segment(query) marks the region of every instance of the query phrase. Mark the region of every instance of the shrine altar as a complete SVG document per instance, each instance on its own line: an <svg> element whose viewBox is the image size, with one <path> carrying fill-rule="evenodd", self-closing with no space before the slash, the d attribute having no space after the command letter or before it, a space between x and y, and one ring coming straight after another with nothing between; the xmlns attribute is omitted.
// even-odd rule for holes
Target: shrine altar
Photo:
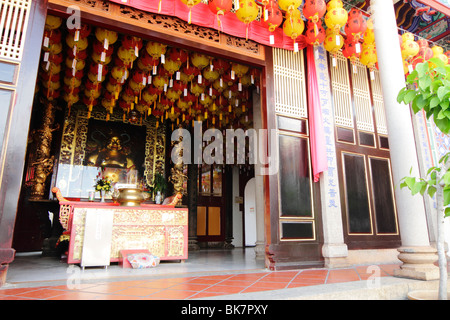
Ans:
<svg viewBox="0 0 450 320"><path fill-rule="evenodd" d="M162 260L170 260L187 259L188 253L188 208L179 208L169 205L142 204L138 206L123 206L110 202L60 201L60 221L63 227L70 236L67 263L72 264L81 263L86 225L86 217L89 213L94 211L98 214L104 212L112 215L112 231L110 257L110 262L118 262L121 258L121 250L145 249Z"/></svg>

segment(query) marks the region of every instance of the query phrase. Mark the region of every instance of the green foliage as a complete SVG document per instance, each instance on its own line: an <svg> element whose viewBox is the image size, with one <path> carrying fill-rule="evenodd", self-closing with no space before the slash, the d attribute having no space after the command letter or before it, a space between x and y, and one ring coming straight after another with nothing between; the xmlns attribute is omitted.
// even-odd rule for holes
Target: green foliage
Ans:
<svg viewBox="0 0 450 320"><path fill-rule="evenodd" d="M450 130L450 65L445 65L443 61L438 58L432 58L426 62L417 64L415 70L410 73L406 79L407 86L401 89L397 97L399 103L411 104L412 111L416 113L423 109L425 111L427 118L433 117L435 124L443 133L448 134Z"/></svg>
<svg viewBox="0 0 450 320"><path fill-rule="evenodd" d="M408 75L406 79L406 86L401 89L397 97L397 102L402 103L409 104L414 113L424 110L428 119L433 115L433 120L438 128L445 134L450 133L450 65L445 65L443 61L437 58L433 58L425 62L417 64L415 70ZM401 180L400 188L407 187L413 195L420 193L422 195L426 194L432 198L436 193L438 189L442 188L443 194L443 204L445 216L450 216L450 208L446 206L450 205L450 173L448 161L450 156L449 152L439 160L439 167L430 167L425 178L405 177Z"/></svg>
<svg viewBox="0 0 450 320"><path fill-rule="evenodd" d="M423 195L427 194L430 198L434 197L437 190L440 186L443 188L443 206L447 208L445 208L445 217L450 216L450 207L446 207L450 204L450 170L447 169L445 173L441 175L441 170L444 170L445 166L443 167L438 167L434 166L429 168L427 172L426 178L407 177L403 177L401 180L400 188L406 187L410 190L412 195L419 194ZM441 158L439 162L443 164L447 162L450 155L450 152Z"/></svg>
<svg viewBox="0 0 450 320"><path fill-rule="evenodd" d="M166 194L168 188L168 184L166 180L161 174L157 173L156 172L153 182L153 190L156 194L157 190L161 192L161 194Z"/></svg>

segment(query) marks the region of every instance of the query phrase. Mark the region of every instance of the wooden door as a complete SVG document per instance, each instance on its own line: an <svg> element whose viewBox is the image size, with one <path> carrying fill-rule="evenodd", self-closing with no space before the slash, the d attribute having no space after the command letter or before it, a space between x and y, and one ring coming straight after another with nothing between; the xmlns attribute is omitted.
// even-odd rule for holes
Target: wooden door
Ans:
<svg viewBox="0 0 450 320"><path fill-rule="evenodd" d="M224 194L225 186L225 180L223 176L223 170L222 166L216 165L203 165L199 168L198 185L197 220L197 236L199 242L220 242L225 241L225 223L226 203Z"/></svg>

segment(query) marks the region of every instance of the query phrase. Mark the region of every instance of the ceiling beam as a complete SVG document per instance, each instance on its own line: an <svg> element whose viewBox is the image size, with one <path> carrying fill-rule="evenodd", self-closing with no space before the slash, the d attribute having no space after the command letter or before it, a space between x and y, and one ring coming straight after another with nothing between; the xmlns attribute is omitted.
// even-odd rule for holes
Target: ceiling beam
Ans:
<svg viewBox="0 0 450 320"><path fill-rule="evenodd" d="M447 16L450 16L450 7L444 4L439 1L435 0L419 0L417 1L436 10L442 13Z"/></svg>

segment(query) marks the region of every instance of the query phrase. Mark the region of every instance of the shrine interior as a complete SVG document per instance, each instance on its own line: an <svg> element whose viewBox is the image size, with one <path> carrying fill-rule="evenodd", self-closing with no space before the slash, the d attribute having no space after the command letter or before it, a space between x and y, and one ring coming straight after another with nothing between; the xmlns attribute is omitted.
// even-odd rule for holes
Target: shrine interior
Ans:
<svg viewBox="0 0 450 320"><path fill-rule="evenodd" d="M169 181L174 164L171 159L173 144L170 137L175 129L184 128L193 134L194 120L202 123L202 131L217 127L224 135L226 129L253 128L253 108L259 107L260 79L261 69L187 48L168 45L159 39L142 38L91 24L82 24L79 32L69 27L66 19L49 15L46 26L33 107L22 187L12 246L19 256L55 257L55 261L64 261L68 241L60 236L65 232L59 221L59 204L51 189L56 186L67 200L86 201L93 195L96 201L100 201L100 193L94 191L94 183L99 174L105 175L114 183L135 184L148 193L148 203L153 203L159 189L166 199L176 192L175 185ZM253 165L247 160L242 164L218 164L194 163L183 166L184 181L176 187L184 192L180 206L189 209L189 250L226 249L246 246L245 224L256 224L252 221L244 221L244 189L248 181L255 176ZM114 201L114 195L108 194L105 201ZM203 149L208 145L208 141L203 141ZM112 145L116 151L109 154Z"/></svg>

